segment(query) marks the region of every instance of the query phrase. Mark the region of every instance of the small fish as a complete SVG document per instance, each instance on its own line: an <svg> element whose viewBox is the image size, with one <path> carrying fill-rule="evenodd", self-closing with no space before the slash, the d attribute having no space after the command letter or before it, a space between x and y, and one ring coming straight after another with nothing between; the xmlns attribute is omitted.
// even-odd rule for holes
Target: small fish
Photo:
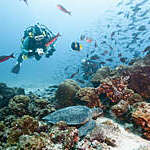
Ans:
<svg viewBox="0 0 150 150"><path fill-rule="evenodd" d="M145 52L146 52L150 50L150 46L148 46L142 51Z"/></svg>
<svg viewBox="0 0 150 150"><path fill-rule="evenodd" d="M86 83L85 82L85 81L80 79L76 79L76 81L82 84Z"/></svg>
<svg viewBox="0 0 150 150"><path fill-rule="evenodd" d="M57 6L58 10L59 9L63 12L67 14L71 15L71 12L69 11L61 5L59 3Z"/></svg>
<svg viewBox="0 0 150 150"><path fill-rule="evenodd" d="M110 28L110 25L108 23L107 28Z"/></svg>
<svg viewBox="0 0 150 150"><path fill-rule="evenodd" d="M28 6L28 0L21 0L25 2L24 3Z"/></svg>
<svg viewBox="0 0 150 150"><path fill-rule="evenodd" d="M89 56L89 54L87 54L86 57L87 59Z"/></svg>
<svg viewBox="0 0 150 150"><path fill-rule="evenodd" d="M106 44L106 41L102 41L101 44ZM107 39L107 36L106 37Z"/></svg>
<svg viewBox="0 0 150 150"><path fill-rule="evenodd" d="M80 39L81 41L85 40L85 35L82 35L81 33Z"/></svg>
<svg viewBox="0 0 150 150"><path fill-rule="evenodd" d="M106 50L102 53L107 54L108 54L108 50Z"/></svg>
<svg viewBox="0 0 150 150"><path fill-rule="evenodd" d="M106 55L106 54L104 52L99 55L104 56Z"/></svg>
<svg viewBox="0 0 150 150"><path fill-rule="evenodd" d="M120 57L120 61L123 63L125 63L127 59L126 57L122 57L121 59Z"/></svg>
<svg viewBox="0 0 150 150"><path fill-rule="evenodd" d="M86 37L86 41L89 43L90 43L94 40L92 38Z"/></svg>
<svg viewBox="0 0 150 150"><path fill-rule="evenodd" d="M112 46L110 45L108 45L111 51L112 50L113 50Z"/></svg>
<svg viewBox="0 0 150 150"><path fill-rule="evenodd" d="M147 10L140 15L140 17L144 17L148 12L149 14L149 9Z"/></svg>
<svg viewBox="0 0 150 150"><path fill-rule="evenodd" d="M0 63L1 63L11 58L15 58L13 52L11 55L7 56L0 56Z"/></svg>
<svg viewBox="0 0 150 150"><path fill-rule="evenodd" d="M96 51L94 50L93 50L89 53L92 54Z"/></svg>
<svg viewBox="0 0 150 150"><path fill-rule="evenodd" d="M97 48L98 46L97 41L95 41L94 47Z"/></svg>
<svg viewBox="0 0 150 150"><path fill-rule="evenodd" d="M113 59L112 58L108 58L107 60L106 58L106 61L113 62Z"/></svg>
<svg viewBox="0 0 150 150"><path fill-rule="evenodd" d="M70 77L70 79L71 79L76 76L79 72L79 68L77 71L78 72L73 73Z"/></svg>
<svg viewBox="0 0 150 150"><path fill-rule="evenodd" d="M146 30L146 26L145 25L141 25L138 29L138 31L142 31Z"/></svg>
<svg viewBox="0 0 150 150"><path fill-rule="evenodd" d="M111 40L113 40L113 36L115 35L115 32L112 32L111 35Z"/></svg>
<svg viewBox="0 0 150 150"><path fill-rule="evenodd" d="M97 55L94 55L89 58L92 60L96 60L101 58Z"/></svg>
<svg viewBox="0 0 150 150"><path fill-rule="evenodd" d="M102 62L99 63L102 65L106 64L106 63L102 61Z"/></svg>
<svg viewBox="0 0 150 150"><path fill-rule="evenodd" d="M123 4L123 1L122 1L118 3L117 6L118 7Z"/></svg>
<svg viewBox="0 0 150 150"><path fill-rule="evenodd" d="M121 57L123 55L120 53L119 52L118 57Z"/></svg>
<svg viewBox="0 0 150 150"><path fill-rule="evenodd" d="M58 32L56 36L55 36L47 43L44 45L47 47L51 45L56 41L59 36L61 36Z"/></svg>
<svg viewBox="0 0 150 150"><path fill-rule="evenodd" d="M119 15L123 14L123 11L121 11L116 14Z"/></svg>
<svg viewBox="0 0 150 150"><path fill-rule="evenodd" d="M68 70L70 66L68 66L64 68L64 71L67 71Z"/></svg>

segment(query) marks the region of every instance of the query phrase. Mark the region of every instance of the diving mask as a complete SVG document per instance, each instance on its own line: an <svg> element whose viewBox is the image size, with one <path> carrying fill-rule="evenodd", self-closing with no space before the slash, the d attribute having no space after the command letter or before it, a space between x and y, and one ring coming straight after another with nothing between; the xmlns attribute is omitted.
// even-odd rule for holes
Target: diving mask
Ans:
<svg viewBox="0 0 150 150"><path fill-rule="evenodd" d="M44 35L38 35L34 37L36 41L40 41L40 40L44 39Z"/></svg>

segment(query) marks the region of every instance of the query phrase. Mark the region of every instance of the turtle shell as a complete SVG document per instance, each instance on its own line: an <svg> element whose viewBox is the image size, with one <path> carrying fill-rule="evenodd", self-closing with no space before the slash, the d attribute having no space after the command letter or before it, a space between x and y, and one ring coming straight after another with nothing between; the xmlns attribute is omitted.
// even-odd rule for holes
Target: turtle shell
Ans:
<svg viewBox="0 0 150 150"><path fill-rule="evenodd" d="M43 119L48 121L50 123L55 124L60 121L65 121L68 125L72 125L83 124L90 120L92 116L92 112L91 109L85 106L69 106L71 107L67 107L56 111L44 117Z"/></svg>

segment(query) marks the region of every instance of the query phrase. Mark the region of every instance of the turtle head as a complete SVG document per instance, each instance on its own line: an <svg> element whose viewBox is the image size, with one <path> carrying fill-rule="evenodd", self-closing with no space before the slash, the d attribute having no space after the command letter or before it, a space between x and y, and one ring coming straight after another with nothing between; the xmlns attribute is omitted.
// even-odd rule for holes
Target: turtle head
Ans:
<svg viewBox="0 0 150 150"><path fill-rule="evenodd" d="M103 110L102 109L98 107L94 107L92 110L92 118L94 118L102 114L103 112Z"/></svg>

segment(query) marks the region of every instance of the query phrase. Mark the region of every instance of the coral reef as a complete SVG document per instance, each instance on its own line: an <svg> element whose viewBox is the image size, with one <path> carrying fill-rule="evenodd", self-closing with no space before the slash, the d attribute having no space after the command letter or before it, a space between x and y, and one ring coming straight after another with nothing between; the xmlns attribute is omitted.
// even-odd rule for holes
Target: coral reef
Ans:
<svg viewBox="0 0 150 150"><path fill-rule="evenodd" d="M8 87L5 83L0 83L0 108L1 108L8 105L9 101L9 99L15 96L16 95L25 94L24 89L20 88L12 88Z"/></svg>
<svg viewBox="0 0 150 150"><path fill-rule="evenodd" d="M66 123L62 122L59 122L59 123L52 127L50 132L49 135L53 143L58 144L63 144L63 149L65 149L69 150L73 148L78 141L79 139L78 134L78 130L74 127L68 127Z"/></svg>
<svg viewBox="0 0 150 150"><path fill-rule="evenodd" d="M23 95L16 95L18 96L14 96L11 100L10 98L9 107L13 113L19 116L22 116L28 114L28 107L30 100L31 99L27 96Z"/></svg>
<svg viewBox="0 0 150 150"><path fill-rule="evenodd" d="M105 81L102 82L100 86L96 88L98 95L105 94L106 94L106 95L111 101L111 102L115 103L120 101L121 99L126 100L131 96L132 96L134 92L133 91L128 89L127 86L127 82L129 78L129 76L125 76L125 77L122 76L118 78L109 79L111 78L106 78Z"/></svg>
<svg viewBox="0 0 150 150"><path fill-rule="evenodd" d="M135 104L135 103L144 101L141 95L140 95L136 93L135 93L128 98L128 103L131 105Z"/></svg>
<svg viewBox="0 0 150 150"><path fill-rule="evenodd" d="M57 107L63 107L68 106L75 105L75 102L73 101L76 94L76 93L80 88L75 81L69 79L67 80L66 80L60 84L56 92L56 99L58 100L58 104L59 106Z"/></svg>
<svg viewBox="0 0 150 150"><path fill-rule="evenodd" d="M14 143L18 142L20 136L23 135L28 135L32 134L36 131L38 130L39 125L38 121L31 117L27 115L23 116L22 118L20 118L13 122L12 123L9 133L8 132L8 137L7 142L10 144L16 144Z"/></svg>

